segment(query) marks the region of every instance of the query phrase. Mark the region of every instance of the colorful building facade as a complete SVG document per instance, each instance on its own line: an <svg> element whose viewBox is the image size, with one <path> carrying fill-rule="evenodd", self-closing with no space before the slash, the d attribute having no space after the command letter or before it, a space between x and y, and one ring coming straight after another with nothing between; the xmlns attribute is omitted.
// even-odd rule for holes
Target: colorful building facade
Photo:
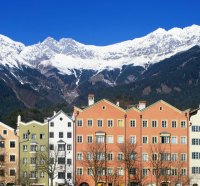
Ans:
<svg viewBox="0 0 200 186"><path fill-rule="evenodd" d="M189 111L181 111L174 107L163 101L159 101L147 107L144 102L140 102L138 106L125 110L117 105L110 102L104 99L94 104L94 98L91 94L88 101L89 105L83 109L74 107L75 129L76 138L75 149L75 181L82 185L128 185L157 185L183 184L188 185L189 183L188 175L189 157L188 153L189 149L188 133L189 115ZM99 149L94 148L95 146Z"/></svg>
<svg viewBox="0 0 200 186"><path fill-rule="evenodd" d="M18 148L18 137L17 137L14 129L1 122L0 123L0 185L14 185L18 184L18 153L19 155Z"/></svg>

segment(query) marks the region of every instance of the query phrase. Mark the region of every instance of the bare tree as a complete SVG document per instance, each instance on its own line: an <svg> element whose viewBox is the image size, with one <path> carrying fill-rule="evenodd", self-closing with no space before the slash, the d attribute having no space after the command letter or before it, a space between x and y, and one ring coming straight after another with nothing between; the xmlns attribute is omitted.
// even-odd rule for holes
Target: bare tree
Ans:
<svg viewBox="0 0 200 186"><path fill-rule="evenodd" d="M95 186L97 186L98 182L106 179L107 170L106 163L106 152L105 143L99 143L95 142L97 143L88 144L87 148L86 149L83 153L83 158L82 164L89 170L87 170L89 174L92 178L94 180Z"/></svg>
<svg viewBox="0 0 200 186"><path fill-rule="evenodd" d="M37 152L37 164L36 169L37 171L41 171L47 174L50 180L50 185L53 186L53 183L54 179L59 175L57 175L57 171L58 161L59 151L57 147L52 150L48 151L48 146L44 147L46 148L45 151L43 151ZM49 151L49 155L47 152Z"/></svg>
<svg viewBox="0 0 200 186"><path fill-rule="evenodd" d="M123 162L125 166L125 170L128 174L128 186L132 185L131 184L131 180L133 180L138 183L141 183L141 177L139 165L140 164L139 162L141 161L140 158L137 153L137 144L135 143L131 143L130 140L127 140L125 143L121 144L119 144L119 150L123 153L124 157L123 156L122 162Z"/></svg>

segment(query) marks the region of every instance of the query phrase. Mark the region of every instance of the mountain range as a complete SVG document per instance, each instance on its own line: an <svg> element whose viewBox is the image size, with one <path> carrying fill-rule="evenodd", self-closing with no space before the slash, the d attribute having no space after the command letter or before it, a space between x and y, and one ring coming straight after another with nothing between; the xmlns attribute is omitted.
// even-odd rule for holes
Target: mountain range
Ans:
<svg viewBox="0 0 200 186"><path fill-rule="evenodd" d="M49 37L42 42L30 46L26 46L22 43L14 41L6 36L0 35L0 115L5 115L19 108L47 108L53 105L65 103L72 105L75 104L86 104L87 93L95 93L97 99L107 97L114 100L119 99L126 98L128 102L133 103L141 98L151 102L159 98L164 99L183 108L187 106L195 107L200 100L200 98L192 91L194 87L194 92L198 92L200 71L199 67L200 59L199 52L200 54L200 26L196 25L183 28L173 28L168 31L160 28L149 34L143 37L107 46L101 46L85 45L69 38L63 38L58 41ZM199 100L192 103L195 97ZM181 104L178 102L182 100Z"/></svg>

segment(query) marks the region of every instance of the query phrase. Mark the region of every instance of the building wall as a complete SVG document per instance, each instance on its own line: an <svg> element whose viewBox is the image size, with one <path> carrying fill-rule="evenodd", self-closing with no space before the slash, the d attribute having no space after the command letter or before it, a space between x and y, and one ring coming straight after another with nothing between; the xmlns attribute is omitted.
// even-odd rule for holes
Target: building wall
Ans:
<svg viewBox="0 0 200 186"><path fill-rule="evenodd" d="M54 150L49 151L51 157L55 152L58 156L54 158L58 158L63 157L65 158L65 162L64 164L60 163L57 163L57 169L55 173L54 185L63 184L66 182L72 185L73 185L73 158L73 123L72 119L67 116L64 112L60 111L61 112L55 113L55 115L51 118L50 118L48 123L49 125L49 134L54 132L54 137L50 137L50 134L49 137L49 146L54 144ZM60 151L57 145L65 143L65 147L64 151ZM58 177L58 172L64 172L66 177L62 179L59 175ZM71 174L71 178L69 177L69 173ZM69 150L69 145L71 145L71 147ZM62 141L61 143L58 141ZM71 162L68 161L72 160L71 161Z"/></svg>
<svg viewBox="0 0 200 186"><path fill-rule="evenodd" d="M75 108L74 112L75 120L76 145L75 149L76 161L75 168L76 166L76 179L80 182L86 182L90 185L94 185L93 179L87 175L87 167L83 162L85 160L77 160L77 153L84 153L88 146L87 138L89 135L93 136L93 140L95 140L95 133L105 132L107 138L109 136L113 136L114 141L111 145L106 142L106 150L113 153L114 157L113 161L107 161L107 167L112 167L115 169L122 168L123 172L121 176L118 176L119 181L119 185L126 185L128 182L128 174L125 170L125 166L123 162L118 161L117 155L121 150L120 146L124 144L119 144L118 139L119 135L123 137L127 145L131 137L135 137L136 141L135 148L138 157L137 174L141 176L140 181L144 184L156 183L156 177L153 173L151 160L151 156L154 146L164 149L162 152L169 153L171 157L172 155L177 157L177 161L172 162L170 158L170 168L176 169L177 163L178 161L180 165L178 169L182 169L187 176L189 158L186 154L188 153L188 112L183 112L170 105L163 101L159 101L142 110L139 110L134 107L128 110L124 110L106 100L102 100L84 109ZM168 135L170 139L168 143L164 144L161 143L161 135ZM97 120L103 119L103 127L97 127ZM83 175L77 177L77 169L83 168ZM112 127L108 127L107 121L111 119L113 120L114 126ZM167 182L174 182L178 174L176 175L167 180ZM83 142L78 144L77 140L77 136L82 136ZM122 120L124 123L123 127L118 127L118 120ZM186 176L182 176L179 180L179 182L184 182L187 180ZM156 144L152 144L152 137L157 137L157 141ZM93 125L89 127L88 124L88 120L93 120ZM162 127L162 122L164 119L167 123L166 127ZM143 120L147 120L147 127L143 127ZM143 137L147 137L147 144L143 143ZM143 155L147 154L147 160L142 160ZM82 126L78 126L78 121L82 119ZM156 127L152 127L152 121L156 121ZM133 181L137 179L136 175L131 177ZM133 119L136 124L129 124ZM184 161L181 161L182 154L184 154ZM165 181L163 177L159 180L160 182ZM184 122L185 126L181 127L181 122ZM172 144L172 138L177 142ZM147 175L142 175L145 170ZM102 182L105 181L106 178L102 178ZM173 123L175 127L172 127L172 121L174 121ZM178 173L178 170L174 171Z"/></svg>
<svg viewBox="0 0 200 186"><path fill-rule="evenodd" d="M190 157L190 169L191 181L191 185L196 184L200 185L200 110L198 110L197 113L196 113L190 117L190 123L191 125L189 130L190 136L189 140L190 146L190 153L189 151Z"/></svg>
<svg viewBox="0 0 200 186"><path fill-rule="evenodd" d="M15 134L14 129L0 122L0 136L4 139L0 139L1 145L0 150L0 154L3 155L4 155L4 161L2 161L0 162L1 168L1 170L4 170L4 175L6 176L0 176L0 183L5 183L3 184L12 183L17 184L18 182L18 138ZM4 143L4 148L2 148L2 143ZM15 171L15 175L14 172L12 175L12 171Z"/></svg>
<svg viewBox="0 0 200 186"><path fill-rule="evenodd" d="M20 179L20 183L30 184L35 185L43 185L47 186L48 184L48 176L45 172L38 169L41 159L41 155L47 157L48 157L48 151L45 150L48 148L48 123L42 123L35 121L31 121L27 123L23 122L19 120L18 122L19 144L20 158L19 163ZM34 158L36 158L36 163L34 162ZM30 134L28 135L27 136L29 130ZM34 172L36 172L36 175L34 175ZM46 160L43 161L47 161L47 158Z"/></svg>

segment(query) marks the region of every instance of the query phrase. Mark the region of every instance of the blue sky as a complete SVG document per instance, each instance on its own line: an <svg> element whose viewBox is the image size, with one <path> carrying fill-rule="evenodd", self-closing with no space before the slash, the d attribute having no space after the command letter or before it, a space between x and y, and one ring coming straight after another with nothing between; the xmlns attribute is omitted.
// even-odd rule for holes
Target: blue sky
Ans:
<svg viewBox="0 0 200 186"><path fill-rule="evenodd" d="M22 42L27 45L34 44L44 40L48 36L58 39L65 37L66 38L72 38L85 44L106 45L143 36L159 27L167 29L174 27L183 27L195 24L200 25L200 0L2 0L0 3L0 34L6 35L14 40Z"/></svg>

